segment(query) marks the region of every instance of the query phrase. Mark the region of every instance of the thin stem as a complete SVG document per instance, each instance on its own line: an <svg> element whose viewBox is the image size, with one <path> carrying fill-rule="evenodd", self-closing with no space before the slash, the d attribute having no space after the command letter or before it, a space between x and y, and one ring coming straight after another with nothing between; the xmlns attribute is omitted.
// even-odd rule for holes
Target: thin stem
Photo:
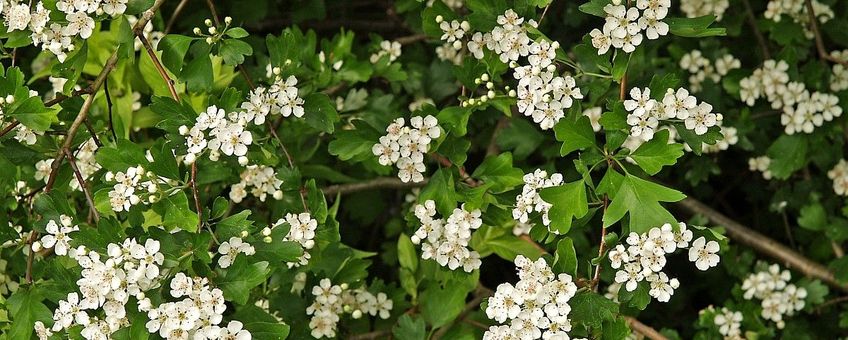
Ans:
<svg viewBox="0 0 848 340"><path fill-rule="evenodd" d="M182 0L177 6L174 11L169 20L163 33L166 34L170 32L174 25L177 19L185 7L189 0Z"/></svg>
<svg viewBox="0 0 848 340"><path fill-rule="evenodd" d="M650 326L646 325L634 318L629 316L624 316L632 330L644 336L649 339L654 340L668 340L668 338L663 335Z"/></svg>
<svg viewBox="0 0 848 340"><path fill-rule="evenodd" d="M815 42L816 46L820 59L829 61L834 63L838 63L848 67L848 60L841 60L837 58L833 57L826 51L822 37L818 25L818 20L815 13L811 0L805 0L806 8L809 16L810 22L811 27L815 37Z"/></svg>
<svg viewBox="0 0 848 340"><path fill-rule="evenodd" d="M143 30L140 29L135 31L136 36L140 39L144 47L151 59L157 71L160 75L165 81L169 91L173 99L179 102L179 97L175 88L174 83L161 63L152 46L148 39L144 35Z"/></svg>
<svg viewBox="0 0 848 340"><path fill-rule="evenodd" d="M605 239L607 231L605 223L602 222L602 225L600 241L598 255L599 259L604 253L605 249ZM602 267L601 265L601 261L599 261L595 268L594 276L592 280L592 289L596 290L600 279L600 275ZM605 215L608 207L609 201L608 196L604 193L603 200L603 215Z"/></svg>
<svg viewBox="0 0 848 340"><path fill-rule="evenodd" d="M338 194L342 195L352 193L363 191L386 188L393 189L401 189L421 187L428 183L427 179L421 182L416 183L412 182L403 182L399 179L395 177L379 177L366 181L347 184L332 185L322 189L325 196L334 196Z"/></svg>
<svg viewBox="0 0 848 340"><path fill-rule="evenodd" d="M742 0L744 6L746 11L746 19L754 34L757 40L764 58L767 59L771 59L771 57L767 42L758 27L756 18L753 13L749 0Z"/></svg>
<svg viewBox="0 0 848 340"><path fill-rule="evenodd" d="M78 182L78 183L84 194L89 207L90 212L94 217L95 221L98 222L100 218L99 213L96 209L92 194L76 163L76 160L72 152L66 149L65 152L66 156Z"/></svg>
<svg viewBox="0 0 848 340"><path fill-rule="evenodd" d="M271 122L266 122L266 126L267 125L272 136L277 140L280 145L283 152L288 162L290 169L294 169L294 163L292 158L290 154L282 141L279 137L277 133L275 128L269 123ZM309 212L308 206L306 200L306 194L303 187L299 191L299 195L305 212Z"/></svg>
<svg viewBox="0 0 848 340"><path fill-rule="evenodd" d="M97 136L95 131L90 121L91 120L87 118L84 122L85 126L94 142L97 147L102 147L102 143L101 142Z"/></svg>
<svg viewBox="0 0 848 340"><path fill-rule="evenodd" d="M190 184L192 190L195 206L199 220L198 225L198 229L202 228L203 223L202 218L202 208L199 197L196 178L197 176L197 163L194 161L191 165ZM214 232L213 237L214 239Z"/></svg>
<svg viewBox="0 0 848 340"><path fill-rule="evenodd" d="M20 122L16 120L11 123L5 128L1 131L0 132L0 137L2 137L17 127L20 123Z"/></svg>
<svg viewBox="0 0 848 340"><path fill-rule="evenodd" d="M104 83L104 92L107 104L108 117L108 121L109 129L113 138L113 141L117 142L117 136L114 128L113 119L113 103L112 105L111 95L109 91L108 80L108 76Z"/></svg>

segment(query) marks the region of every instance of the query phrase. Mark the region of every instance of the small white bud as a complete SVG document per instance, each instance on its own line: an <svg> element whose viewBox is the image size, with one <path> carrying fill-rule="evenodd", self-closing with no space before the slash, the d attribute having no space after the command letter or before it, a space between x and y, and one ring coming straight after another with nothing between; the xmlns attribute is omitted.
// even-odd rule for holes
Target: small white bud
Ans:
<svg viewBox="0 0 848 340"><path fill-rule="evenodd" d="M489 79L490 79L488 74L487 73L483 73L485 74L482 74L480 78L481 78L482 81L489 81Z"/></svg>
<svg viewBox="0 0 848 340"><path fill-rule="evenodd" d="M283 192L279 190L276 191L272 194L274 195L272 195L275 200L278 200L282 199L283 195Z"/></svg>
<svg viewBox="0 0 848 340"><path fill-rule="evenodd" d="M346 290L350 287L349 286L347 283L343 283L339 286L343 289L341 290Z"/></svg>
<svg viewBox="0 0 848 340"><path fill-rule="evenodd" d="M481 103L484 103L488 101L489 97L487 96L481 96L483 97L479 97L481 98L479 99Z"/></svg>
<svg viewBox="0 0 848 340"><path fill-rule="evenodd" d="M148 197L148 202L151 204L156 203L158 201L158 197L154 195Z"/></svg>
<svg viewBox="0 0 848 340"><path fill-rule="evenodd" d="M189 130L189 128L185 125L183 125L179 127L179 133L182 135L184 135L188 134Z"/></svg>
<svg viewBox="0 0 848 340"><path fill-rule="evenodd" d="M31 248L32 246L32 251L37 252L38 252L42 249L42 245L41 242L36 240L36 241L33 242Z"/></svg>
<svg viewBox="0 0 848 340"><path fill-rule="evenodd" d="M482 80L479 78L475 78L474 81L474 83L479 85L480 83L481 85Z"/></svg>
<svg viewBox="0 0 848 340"><path fill-rule="evenodd" d="M444 19L442 15L437 15L435 19L436 23L442 23L440 22L444 21Z"/></svg>
<svg viewBox="0 0 848 340"><path fill-rule="evenodd" d="M209 34L217 34L217 28L213 26L211 27L209 27L208 30Z"/></svg>
<svg viewBox="0 0 848 340"><path fill-rule="evenodd" d="M460 25L461 28L465 31L469 31L470 29L470 25L468 21L462 21Z"/></svg>
<svg viewBox="0 0 848 340"><path fill-rule="evenodd" d="M225 24L230 25L232 22L232 18L230 16L226 16L228 17L225 17Z"/></svg>
<svg viewBox="0 0 848 340"><path fill-rule="evenodd" d="M353 311L352 315L353 319L358 319L362 317L362 311L358 309L354 311Z"/></svg>
<svg viewBox="0 0 848 340"><path fill-rule="evenodd" d="M516 97L516 95L517 95L515 90L509 90L508 95L511 97Z"/></svg>
<svg viewBox="0 0 848 340"><path fill-rule="evenodd" d="M554 72L556 70L556 66L552 64L547 66L547 71L550 72Z"/></svg>
<svg viewBox="0 0 848 340"><path fill-rule="evenodd" d="M455 50L460 50L462 47L462 42L458 40L457 40L453 42L453 45L452 45Z"/></svg>
<svg viewBox="0 0 848 340"><path fill-rule="evenodd" d="M292 64L292 60L290 59L286 59L284 63L285 66L291 65Z"/></svg>
<svg viewBox="0 0 848 340"><path fill-rule="evenodd" d="M198 27L194 27L193 29L193 33L196 35L202 35L202 30Z"/></svg>
<svg viewBox="0 0 848 340"><path fill-rule="evenodd" d="M205 40L206 43L211 45L211 43L212 45L214 41L211 37L207 37Z"/></svg>
<svg viewBox="0 0 848 340"><path fill-rule="evenodd" d="M132 205L135 205L139 203L141 198L136 195L132 195L129 200Z"/></svg>
<svg viewBox="0 0 848 340"><path fill-rule="evenodd" d="M196 160L196 155L192 153L190 153L186 155L183 161L185 165L186 164L189 165L194 163Z"/></svg>
<svg viewBox="0 0 848 340"><path fill-rule="evenodd" d="M719 113L717 113L716 116L716 120L718 121L722 121L723 119L723 114Z"/></svg>
<svg viewBox="0 0 848 340"><path fill-rule="evenodd" d="M0 104L5 104L5 99L1 97L0 98Z"/></svg>
<svg viewBox="0 0 848 340"><path fill-rule="evenodd" d="M271 235L272 232L270 228L268 227L264 227L266 228L263 228L262 232L261 232L263 236L267 236Z"/></svg>
<svg viewBox="0 0 848 340"><path fill-rule="evenodd" d="M249 235L248 231L244 230L240 233L240 234L242 238L244 238L248 236Z"/></svg>
<svg viewBox="0 0 848 340"><path fill-rule="evenodd" d="M7 95L5 99L6 103L11 104L15 102L15 98L14 96L10 94L11 95Z"/></svg>
<svg viewBox="0 0 848 340"><path fill-rule="evenodd" d="M470 98L468 101L468 104L471 105L475 105L476 101L474 98Z"/></svg>
<svg viewBox="0 0 848 340"><path fill-rule="evenodd" d="M205 25L209 27L211 27L213 23L211 19L205 19L204 22Z"/></svg>
<svg viewBox="0 0 848 340"><path fill-rule="evenodd" d="M495 92L491 90L487 92L487 97L491 99L493 99L495 96Z"/></svg>
<svg viewBox="0 0 848 340"><path fill-rule="evenodd" d="M263 242L268 243L270 243L274 240L269 236L267 236L263 238Z"/></svg>
<svg viewBox="0 0 848 340"><path fill-rule="evenodd" d="M486 88L489 89L493 89L494 85L494 83L492 82L487 82L486 84Z"/></svg>
<svg viewBox="0 0 848 340"><path fill-rule="evenodd" d="M468 102L466 101L462 101L461 103L461 107L466 107L468 106Z"/></svg>
<svg viewBox="0 0 848 340"><path fill-rule="evenodd" d="M247 157L245 156L241 156L239 157L238 158L238 162L240 165L245 166L247 165L249 161Z"/></svg>

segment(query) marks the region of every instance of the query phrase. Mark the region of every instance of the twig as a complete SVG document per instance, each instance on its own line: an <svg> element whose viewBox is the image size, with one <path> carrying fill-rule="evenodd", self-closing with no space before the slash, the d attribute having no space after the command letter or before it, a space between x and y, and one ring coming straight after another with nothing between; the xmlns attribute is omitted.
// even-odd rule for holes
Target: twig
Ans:
<svg viewBox="0 0 848 340"><path fill-rule="evenodd" d="M100 217L95 205L91 192L76 163L73 153L66 149L65 150L66 156L71 167L75 175L79 185L82 190L84 194L89 207L90 212L93 215L96 222L99 222Z"/></svg>
<svg viewBox="0 0 848 340"><path fill-rule="evenodd" d="M415 34L413 35L400 37L394 40L396 41L402 45L406 45L421 41L423 41L427 39L427 35L425 34Z"/></svg>
<svg viewBox="0 0 848 340"><path fill-rule="evenodd" d="M20 122L16 120L11 123L5 128L1 131L0 132L0 137L2 137L17 127L20 123Z"/></svg>
<svg viewBox="0 0 848 340"><path fill-rule="evenodd" d="M104 90L105 98L107 102L108 120L109 129L113 137L113 141L117 142L117 136L114 128L113 119L113 112L112 108L113 106L111 98L111 95L109 91L108 80L108 76L104 83Z"/></svg>
<svg viewBox="0 0 848 340"><path fill-rule="evenodd" d="M174 25L177 19L188 2L188 0L182 0L177 6L174 11L169 20L164 31L163 32L164 34L168 34L170 32Z"/></svg>
<svg viewBox="0 0 848 340"><path fill-rule="evenodd" d="M379 177L367 181L347 184L332 185L322 189L325 196L334 196L338 194L342 195L357 192L376 189L390 188L391 189L401 189L421 187L427 184L427 180L418 183L410 182L402 182L400 179L391 177Z"/></svg>
<svg viewBox="0 0 848 340"><path fill-rule="evenodd" d="M632 330L652 340L667 340L669 339L651 327L642 323L636 319L632 317L628 316L624 316Z"/></svg>
<svg viewBox="0 0 848 340"><path fill-rule="evenodd" d="M811 27L815 37L815 42L816 46L820 59L829 61L834 63L838 63L848 67L848 60L841 60L830 55L825 49L824 44L818 25L818 20L815 13L811 0L805 0L806 8L809 16L810 22Z"/></svg>
<svg viewBox="0 0 848 340"><path fill-rule="evenodd" d="M826 267L807 258L801 254L779 243L774 240L735 221L701 202L691 198L687 198L677 203L677 205L693 214L699 214L705 216L708 220L717 225L725 228L729 237L739 243L747 245L759 252L781 261L787 266L809 277L818 279L837 289L848 292L848 286L838 281L833 274Z"/></svg>
<svg viewBox="0 0 848 340"><path fill-rule="evenodd" d="M213 20L216 26L220 27L221 23L218 17L216 8L213 0L206 0L209 9ZM243 64L239 64L237 67L248 85L251 89L255 89L255 86L245 68Z"/></svg>
<svg viewBox="0 0 848 340"><path fill-rule="evenodd" d="M602 256L605 250L606 224L602 223L602 227L599 247L598 258ZM601 264L602 261L599 261L595 268L594 276L592 280L592 290L596 291L598 284L600 280ZM604 193L603 202L603 215L606 215L607 207L608 209L609 200L608 196Z"/></svg>
<svg viewBox="0 0 848 340"><path fill-rule="evenodd" d="M538 21L539 24L541 24L541 23L545 17L548 10L550 6L553 2L552 0L548 5L546 5L541 15L539 20Z"/></svg>
<svg viewBox="0 0 848 340"><path fill-rule="evenodd" d="M139 38L148 54L153 62L154 65L160 75L165 81L169 91L173 99L179 101L179 97L175 88L174 83L161 63L152 46L148 39L144 35L143 28L139 29L138 28L133 30L138 38Z"/></svg>
<svg viewBox="0 0 848 340"><path fill-rule="evenodd" d="M198 231L202 226L203 222L202 221L202 209L197 188L196 175L197 177L197 162L193 162L191 165L190 184L192 190L195 206L198 216L199 221L198 224ZM213 235L214 238L214 232Z"/></svg>
<svg viewBox="0 0 848 340"><path fill-rule="evenodd" d="M821 304L815 308L815 313L819 313L824 309L827 307L847 301L848 301L848 296L843 296L835 298L834 298L827 301Z"/></svg>
<svg viewBox="0 0 848 340"><path fill-rule="evenodd" d="M458 171L461 178L469 185L475 187L480 184L470 176L462 166L457 166ZM431 156L433 158L443 166L449 168L454 166L452 162L447 158L441 155L436 153L432 153Z"/></svg>
<svg viewBox="0 0 848 340"><path fill-rule="evenodd" d="M290 154L282 141L277 134L276 129L270 123L266 121L266 125L268 126L269 130L273 137L277 140L280 145L283 152L288 162L290 169L294 169L294 163L292 158ZM306 200L306 195L302 187L299 191L300 198L305 212L309 212L308 206Z"/></svg>
<svg viewBox="0 0 848 340"><path fill-rule="evenodd" d="M366 333L358 334L349 336L347 340L362 340L381 339L385 339L392 332L389 330L377 330L379 331L374 331Z"/></svg>
<svg viewBox="0 0 848 340"><path fill-rule="evenodd" d="M751 6L749 0L742 0L744 6L746 11L746 18L749 25L757 40L761 50L765 59L771 59L771 57L767 42L758 27L757 22L755 17Z"/></svg>
<svg viewBox="0 0 848 340"><path fill-rule="evenodd" d="M508 125L510 121L507 117L504 116L499 118L498 122L494 129L489 143L487 147L486 155L489 156L495 155L500 153L500 149L497 143L497 138L503 129Z"/></svg>
<svg viewBox="0 0 848 340"><path fill-rule="evenodd" d="M87 117L84 122L85 125L95 144L98 148L103 146L101 142L97 136L95 131L89 119Z"/></svg>
<svg viewBox="0 0 848 340"><path fill-rule="evenodd" d="M795 242L789 223L788 217L785 211L781 211L782 220L784 225L785 233L790 243L790 245L793 249L797 250L798 249Z"/></svg>
<svg viewBox="0 0 848 340"><path fill-rule="evenodd" d="M34 258L36 252L31 247L32 243L38 238L39 234L35 230L31 231L31 232L26 244L30 246L29 252L26 265L25 279L27 284L32 284L33 280L32 279L32 270Z"/></svg>

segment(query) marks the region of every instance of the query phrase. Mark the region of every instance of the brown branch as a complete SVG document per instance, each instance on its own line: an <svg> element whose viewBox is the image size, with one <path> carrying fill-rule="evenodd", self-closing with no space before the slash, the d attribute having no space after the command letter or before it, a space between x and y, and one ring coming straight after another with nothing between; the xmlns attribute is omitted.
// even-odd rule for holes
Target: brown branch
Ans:
<svg viewBox="0 0 848 340"><path fill-rule="evenodd" d="M221 23L218 17L217 11L213 0L206 0L207 6L209 9L214 23L217 27L221 27ZM255 86L245 68L243 64L239 64L237 67L248 85L251 89L255 89Z"/></svg>
<svg viewBox="0 0 848 340"><path fill-rule="evenodd" d="M394 40L396 41L402 45L406 45L421 41L423 41L427 39L427 35L425 34L415 34L413 35L400 37Z"/></svg>
<svg viewBox="0 0 848 340"><path fill-rule="evenodd" d="M815 13L811 0L805 0L806 8L809 16L810 22L811 27L815 37L815 42L816 46L820 59L844 65L846 67L848 67L848 60L841 60L832 56L826 51L822 37L818 25L818 20Z"/></svg>
<svg viewBox="0 0 848 340"><path fill-rule="evenodd" d="M500 153L500 149L497 143L497 138L503 129L506 128L510 121L508 117L503 116L499 118L498 122L493 131L491 136L490 141L487 147L486 155L489 156L496 155Z"/></svg>
<svg viewBox="0 0 848 340"><path fill-rule="evenodd" d="M606 225L602 222L602 227L599 248L598 255L599 259L603 254L605 250L605 239L607 230ZM595 291L600 280L601 265L602 261L599 261L595 268L595 272L592 281L592 290ZM608 207L609 201L608 195L604 194L603 201L603 216L605 216Z"/></svg>
<svg viewBox="0 0 848 340"><path fill-rule="evenodd" d="M64 160L66 150L70 150L76 133L87 117L90 110L94 102L96 92L100 89L109 73L116 67L118 60L118 51L116 50L107 61L103 68L99 74L86 92L90 94L86 99L75 119L68 130L67 136L63 145L57 152L53 162L51 172L44 190L46 192L50 192L54 186L58 170ZM154 15L156 11L164 2L164 0L156 0L152 7L143 13L133 28L134 31L144 27Z"/></svg>
<svg viewBox="0 0 848 340"><path fill-rule="evenodd" d="M654 340L667 340L669 339L651 327L642 323L636 319L632 317L628 316L624 316L632 330L644 336L649 339Z"/></svg>
<svg viewBox="0 0 848 340"><path fill-rule="evenodd" d="M480 184L470 176L462 166L457 166L458 171L461 178L463 180L469 185L475 187ZM433 158L443 166L449 168L454 166L452 162L447 158L437 153L432 153L431 156Z"/></svg>
<svg viewBox="0 0 848 340"><path fill-rule="evenodd" d="M366 333L358 334L349 336L347 340L362 340L381 339L385 339L390 333L391 335L391 330L381 330L377 331L374 331Z"/></svg>
<svg viewBox="0 0 848 340"><path fill-rule="evenodd" d="M26 265L26 269L25 276L26 283L30 284L33 282L32 277L32 269L35 255L36 251L33 250L31 246L34 241L38 238L39 234L34 229L30 234L30 235L26 243L30 247Z"/></svg>
<svg viewBox="0 0 848 340"><path fill-rule="evenodd" d="M72 152L66 149L65 150L66 156L78 182L78 183L84 194L89 207L90 212L94 217L95 221L98 222L100 218L99 213L96 209L92 194L76 163L76 160Z"/></svg>
<svg viewBox="0 0 848 340"><path fill-rule="evenodd" d="M157 71L164 80L173 99L179 102L179 96L176 90L174 83L161 63L152 46L148 39L144 36L143 27L136 27L134 30L135 34L141 41L147 53L151 59Z"/></svg>
<svg viewBox="0 0 848 340"><path fill-rule="evenodd" d="M6 135L8 133L16 128L20 123L20 122L16 120L11 123L5 128L1 131L0 132L0 137L2 137Z"/></svg>
<svg viewBox="0 0 848 340"><path fill-rule="evenodd" d="M765 59L771 59L771 55L768 46L767 42L758 27L756 18L755 17L751 6L749 0L742 0L744 6L746 11L746 19L753 32L762 52Z"/></svg>
<svg viewBox="0 0 848 340"><path fill-rule="evenodd" d="M280 145L283 152L288 162L290 169L294 169L294 164L293 159L282 141L279 137L276 131L276 128L266 121L266 125L268 126L269 130L273 137L277 140ZM303 187L299 191L299 195L305 212L309 212L308 206L306 200L306 194Z"/></svg>
<svg viewBox="0 0 848 340"><path fill-rule="evenodd" d="M322 189L325 196L334 196L338 194L343 195L356 192L378 189L403 189L421 187L427 184L427 180L416 183L411 182L407 183L401 181L400 179L392 177L379 177L367 181L347 184L332 185Z"/></svg>
<svg viewBox="0 0 848 340"><path fill-rule="evenodd" d="M94 142L97 147L102 147L102 143L101 142L97 136L95 131L89 119L85 119L84 122L85 126Z"/></svg>
<svg viewBox="0 0 848 340"><path fill-rule="evenodd" d="M762 234L747 227L733 220L703 203L692 198L687 198L677 203L677 205L693 214L699 214L704 216L712 223L725 228L729 237L740 244L744 244L765 255L780 261L785 265L809 277L818 279L837 289L848 292L848 285L839 282L832 273L826 267L807 258L795 251Z"/></svg>
<svg viewBox="0 0 848 340"><path fill-rule="evenodd" d="M168 22L163 33L167 34L170 32L174 25L177 19L185 7L188 2L188 0L182 0L177 6L175 9Z"/></svg>

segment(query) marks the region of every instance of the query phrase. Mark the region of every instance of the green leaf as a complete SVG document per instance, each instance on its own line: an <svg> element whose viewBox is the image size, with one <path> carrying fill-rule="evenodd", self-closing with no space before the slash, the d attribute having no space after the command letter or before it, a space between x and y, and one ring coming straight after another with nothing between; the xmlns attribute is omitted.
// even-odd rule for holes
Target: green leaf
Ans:
<svg viewBox="0 0 848 340"><path fill-rule="evenodd" d="M240 320L243 324L244 328L250 332L252 339L261 340L279 340L286 339L289 334L290 329L289 325L279 322L276 317L256 306L249 305L238 308L236 312L232 317L235 320Z"/></svg>
<svg viewBox="0 0 848 340"><path fill-rule="evenodd" d="M220 278L217 283L222 290L226 299L241 305L246 304L250 295L250 290L265 281L266 276L270 273L269 264L264 261L252 264L248 264L246 255L240 254L236 259L232 265L225 270L219 269Z"/></svg>
<svg viewBox="0 0 848 340"><path fill-rule="evenodd" d="M226 31L226 35L232 38L234 38L238 39L243 38L249 36L249 33L244 29L240 27L232 27Z"/></svg>
<svg viewBox="0 0 848 340"><path fill-rule="evenodd" d="M329 143L328 148L329 153L336 156L341 160L345 161L353 159L360 160L371 157L378 157L373 155L371 149L379 141L380 133L366 124L362 123L354 123L355 129L347 130L343 129L334 133L334 140Z"/></svg>
<svg viewBox="0 0 848 340"><path fill-rule="evenodd" d="M580 324L593 328L600 327L604 322L614 320L619 311L618 304L596 293L589 291L581 291L574 296L569 302L572 308L570 315L573 324Z"/></svg>
<svg viewBox="0 0 848 340"><path fill-rule="evenodd" d="M636 290L628 292L622 285L619 290L618 295L619 301L626 302L628 306L642 310L644 310L651 301L651 297L649 293L650 289L650 284L645 281L638 283Z"/></svg>
<svg viewBox="0 0 848 340"><path fill-rule="evenodd" d="M418 265L418 256L415 249L410 237L402 233L398 240L398 258L401 268L406 268L413 272L417 271Z"/></svg>
<svg viewBox="0 0 848 340"><path fill-rule="evenodd" d="M613 320L606 320L603 324L602 340L613 340L626 339L631 333L627 320L623 317L619 316Z"/></svg>
<svg viewBox="0 0 848 340"><path fill-rule="evenodd" d="M191 37L174 34L168 34L161 39L157 46L158 50L162 51L162 64L175 74L180 74L186 54L191 44L196 39Z"/></svg>
<svg viewBox="0 0 848 340"><path fill-rule="evenodd" d="M523 239L509 233L506 233L498 237L486 240L485 241L486 246L493 252L502 258L509 261L513 261L518 255L522 255L532 260L536 260L544 254L544 251L534 244L525 239Z"/></svg>
<svg viewBox="0 0 848 340"><path fill-rule="evenodd" d="M670 33L678 36L687 37L695 37L726 36L726 28L721 28L709 27L715 20L715 16L711 15L707 15L695 18L666 18L662 20L668 24Z"/></svg>
<svg viewBox="0 0 848 340"><path fill-rule="evenodd" d="M669 166L675 164L678 158L684 154L682 145L677 143L668 144L669 134L669 130L661 130L655 134L653 139L643 144L634 151L630 156L647 174L654 175L660 171L663 166Z"/></svg>
<svg viewBox="0 0 848 340"><path fill-rule="evenodd" d="M421 191L418 202L422 203L428 200L434 200L438 211L442 216L449 216L457 206L457 195L455 190L453 176L450 170L446 168L440 168L431 178L427 185Z"/></svg>
<svg viewBox="0 0 848 340"><path fill-rule="evenodd" d="M312 93L304 98L304 117L307 124L312 127L320 131L330 133L334 133L334 123L339 121L339 116L334 105L326 94L320 93Z"/></svg>
<svg viewBox="0 0 848 340"><path fill-rule="evenodd" d="M594 16L602 17L603 18L607 16L603 9L607 4L610 4L610 0L591 0L583 4L578 7L580 11Z"/></svg>
<svg viewBox="0 0 848 340"><path fill-rule="evenodd" d="M513 161L512 156L509 152L494 156L487 157L473 172L472 177L478 178L491 185L490 188L493 192L502 192L513 188L524 183L523 178L524 174L522 170L513 166Z"/></svg>
<svg viewBox="0 0 848 340"><path fill-rule="evenodd" d="M515 159L525 159L539 147L544 140L545 136L539 132L537 128L527 120L521 119L512 119L507 126L497 135L496 142L503 150L512 150Z"/></svg>
<svg viewBox="0 0 848 340"><path fill-rule="evenodd" d="M211 90L214 82L212 65L212 61L208 55L203 55L191 60L182 70L180 74L180 79L186 82L187 88L190 91L202 92Z"/></svg>
<svg viewBox="0 0 848 340"><path fill-rule="evenodd" d="M165 207L165 214L163 218L162 225L166 227L166 229L170 230L174 227L191 232L196 232L198 229L199 219L196 213L191 210L186 194L182 191L181 191L173 195L164 198L160 201Z"/></svg>
<svg viewBox="0 0 848 340"><path fill-rule="evenodd" d="M467 132L467 126L470 116L473 111L471 107L450 106L440 111L436 117L441 125L444 126L447 131L457 136L464 136Z"/></svg>
<svg viewBox="0 0 848 340"><path fill-rule="evenodd" d="M43 298L32 286L26 287L22 287L7 299L7 303L12 320L11 326L5 334L10 339L30 339L33 333L33 329L35 321L40 321L49 322L52 318L52 312L41 302Z"/></svg>
<svg viewBox="0 0 848 340"><path fill-rule="evenodd" d="M576 150L582 150L595 145L595 134L588 117L581 115L576 121L569 119L561 119L554 127L555 135L557 140L563 142L560 152L560 156L565 156Z"/></svg>
<svg viewBox="0 0 848 340"><path fill-rule="evenodd" d="M426 323L420 318L416 317L414 318L407 314L403 314L398 320L398 321L392 330L392 334L398 339L411 340L422 340L426 339Z"/></svg>
<svg viewBox="0 0 848 340"><path fill-rule="evenodd" d="M629 223L630 231L641 234L646 232L652 228L660 226L665 223L676 223L676 219L658 202L677 202L687 197L680 192L646 180L627 174L623 179L617 192L603 217L604 226L609 226L623 218L625 214L629 213Z"/></svg>
<svg viewBox="0 0 848 340"><path fill-rule="evenodd" d="M583 180L572 182L558 186L545 188L540 191L540 195L544 201L552 205L548 214L551 220L550 229L560 234L566 234L570 230L573 220L583 217L588 211L588 205L585 184Z"/></svg>
<svg viewBox="0 0 848 340"><path fill-rule="evenodd" d="M422 317L434 328L438 328L448 323L457 317L461 312L465 304L465 299L468 292L456 287L447 287L443 288L436 284L431 284L421 295L420 300L420 309Z"/></svg>
<svg viewBox="0 0 848 340"><path fill-rule="evenodd" d="M615 81L620 82L623 77L626 73L628 68L629 63L631 54L627 53L618 53L615 58L613 62L612 76Z"/></svg>
<svg viewBox="0 0 848 340"><path fill-rule="evenodd" d="M802 228L818 231L823 230L827 225L827 214L823 206L817 202L813 202L813 203L806 205L800 209L800 215L798 218L798 223Z"/></svg>
<svg viewBox="0 0 848 340"><path fill-rule="evenodd" d="M578 265L576 253L572 238L565 237L558 242L556 247L555 258L553 266L553 270L558 273L566 273L576 278Z"/></svg>
<svg viewBox="0 0 848 340"><path fill-rule="evenodd" d="M227 65L231 65L233 66L238 65L244 62L245 56L250 56L254 53L252 47L247 43L243 41L234 39L225 39L220 41L219 50L219 54Z"/></svg>
<svg viewBox="0 0 848 340"><path fill-rule="evenodd" d="M654 99L661 100L665 93L667 89L673 89L678 86L680 81L675 73L667 73L661 76L655 74L652 78L649 87L651 91L652 96Z"/></svg>
<svg viewBox="0 0 848 340"><path fill-rule="evenodd" d="M33 97L29 97L13 106L12 110L9 114L15 118L28 128L39 131L46 131L50 126L52 122L57 121L57 111L45 107L40 97L35 96Z"/></svg>
<svg viewBox="0 0 848 340"><path fill-rule="evenodd" d="M807 162L808 142L805 137L797 134L791 135L782 134L767 150L767 154L771 159L769 169L774 177L778 179L786 179L796 171L802 168Z"/></svg>

